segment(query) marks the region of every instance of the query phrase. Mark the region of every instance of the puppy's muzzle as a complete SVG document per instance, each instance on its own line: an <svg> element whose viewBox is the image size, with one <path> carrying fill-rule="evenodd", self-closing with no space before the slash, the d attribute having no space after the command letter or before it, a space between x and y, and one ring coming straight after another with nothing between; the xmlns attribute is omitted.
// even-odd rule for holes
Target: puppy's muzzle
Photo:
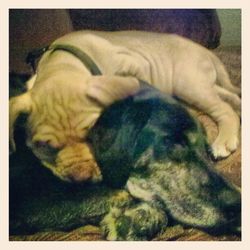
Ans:
<svg viewBox="0 0 250 250"><path fill-rule="evenodd" d="M88 145L81 143L74 143L74 144L64 147L58 154L55 161L55 166L51 166L45 162L44 165L51 169L53 173L61 179L65 181L72 182L94 182L92 183L98 182L102 180L102 176L99 168L94 158Z"/></svg>

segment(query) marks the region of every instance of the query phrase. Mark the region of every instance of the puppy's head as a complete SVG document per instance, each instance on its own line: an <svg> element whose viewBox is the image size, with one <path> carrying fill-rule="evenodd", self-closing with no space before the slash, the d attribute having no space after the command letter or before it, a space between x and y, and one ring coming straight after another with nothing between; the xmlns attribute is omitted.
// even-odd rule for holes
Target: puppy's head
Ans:
<svg viewBox="0 0 250 250"><path fill-rule="evenodd" d="M101 179L101 174L92 154L88 144L85 143L85 138L89 128L93 125L103 109L114 101L125 97L135 92L139 87L137 80L128 77L92 77L84 81L81 74L74 73L62 74L65 72L59 72L48 77L37 77L35 84L27 93L10 99L10 106L9 113L10 117L9 126L9 134L11 150L15 151L14 132L15 123L20 114L26 113L27 117L26 126L27 144L36 156L40 159L44 166L48 167L52 172L63 180L80 182L83 181L97 181Z"/></svg>

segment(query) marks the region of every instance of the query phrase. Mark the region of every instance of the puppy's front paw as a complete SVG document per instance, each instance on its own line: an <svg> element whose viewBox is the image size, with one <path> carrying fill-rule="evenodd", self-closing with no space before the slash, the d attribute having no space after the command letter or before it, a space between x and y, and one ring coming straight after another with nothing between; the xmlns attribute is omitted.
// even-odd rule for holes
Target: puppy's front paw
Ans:
<svg viewBox="0 0 250 250"><path fill-rule="evenodd" d="M110 212L106 215L101 223L101 226L106 236L107 240L128 240L132 241L139 240L148 240L152 238L156 234L165 228L167 224L168 220L164 212L158 208L154 207L147 203L141 203L129 208L122 209L115 207L111 208Z"/></svg>
<svg viewBox="0 0 250 250"><path fill-rule="evenodd" d="M213 156L215 159L219 159L227 157L233 152L236 150L239 144L239 141L238 136L234 135L235 136L230 135L229 137L225 138L217 137L215 141L212 145L212 150Z"/></svg>
<svg viewBox="0 0 250 250"><path fill-rule="evenodd" d="M124 51L125 50L122 50L118 52L116 56L117 64L116 69L115 67L114 72L116 75L125 76L133 76L138 78L139 79L145 79L143 80L149 79L150 65L147 60L146 60L142 57L141 56L136 54L130 54L132 53L128 50Z"/></svg>

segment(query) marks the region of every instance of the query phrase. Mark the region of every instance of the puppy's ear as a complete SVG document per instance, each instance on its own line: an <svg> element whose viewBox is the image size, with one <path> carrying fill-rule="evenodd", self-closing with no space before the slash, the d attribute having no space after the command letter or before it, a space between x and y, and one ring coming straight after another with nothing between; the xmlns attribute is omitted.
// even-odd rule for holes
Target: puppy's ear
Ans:
<svg viewBox="0 0 250 250"><path fill-rule="evenodd" d="M10 153L13 153L15 150L16 149L14 139L14 126L17 119L20 114L27 114L30 112L31 108L31 98L29 92L26 93L16 97L11 98L9 102L9 137Z"/></svg>
<svg viewBox="0 0 250 250"><path fill-rule="evenodd" d="M139 82L136 78L132 77L112 76L96 76L90 79L88 83L87 96L88 96L94 99L101 104L105 106L107 106L111 104L115 101L123 99L129 96L134 94L139 90L140 86Z"/></svg>

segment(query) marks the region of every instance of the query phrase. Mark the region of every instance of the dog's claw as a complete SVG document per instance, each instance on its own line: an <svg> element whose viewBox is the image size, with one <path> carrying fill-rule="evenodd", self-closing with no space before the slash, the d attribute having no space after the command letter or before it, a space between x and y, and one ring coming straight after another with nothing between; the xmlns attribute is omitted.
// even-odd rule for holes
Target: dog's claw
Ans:
<svg viewBox="0 0 250 250"><path fill-rule="evenodd" d="M220 159L228 157L230 155L230 151L227 150L225 146L226 145L219 145L213 144L212 147L212 152L214 159Z"/></svg>
<svg viewBox="0 0 250 250"><path fill-rule="evenodd" d="M233 136L227 140L219 140L219 138L216 139L212 146L212 153L214 158L216 159L220 159L228 157L230 154L236 150L239 144L239 141L237 136Z"/></svg>

